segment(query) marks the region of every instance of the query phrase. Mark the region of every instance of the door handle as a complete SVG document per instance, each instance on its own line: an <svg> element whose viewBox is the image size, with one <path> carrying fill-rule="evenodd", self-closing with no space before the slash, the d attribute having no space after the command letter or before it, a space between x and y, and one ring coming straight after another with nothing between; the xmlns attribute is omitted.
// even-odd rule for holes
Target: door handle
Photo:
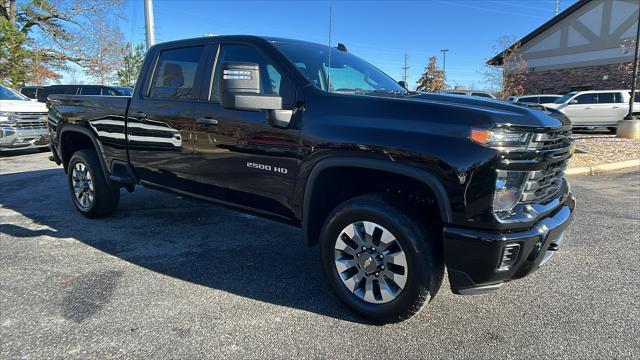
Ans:
<svg viewBox="0 0 640 360"><path fill-rule="evenodd" d="M617 106L613 106L612 109L617 109L620 107Z"/></svg>
<svg viewBox="0 0 640 360"><path fill-rule="evenodd" d="M588 110L592 108L591 107L587 107L584 109Z"/></svg>
<svg viewBox="0 0 640 360"><path fill-rule="evenodd" d="M205 125L217 126L218 124L218 120L215 119L210 117L202 117L202 118L195 119L197 123Z"/></svg>

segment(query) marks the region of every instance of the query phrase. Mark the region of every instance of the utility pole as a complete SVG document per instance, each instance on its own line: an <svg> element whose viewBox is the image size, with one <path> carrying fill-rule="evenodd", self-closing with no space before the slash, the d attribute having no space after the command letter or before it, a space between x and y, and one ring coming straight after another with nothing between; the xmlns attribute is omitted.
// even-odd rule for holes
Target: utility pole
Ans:
<svg viewBox="0 0 640 360"><path fill-rule="evenodd" d="M401 69L403 70L403 80L406 84L407 80L407 71L410 67L408 65L408 55L405 51L404 56L404 65Z"/></svg>
<svg viewBox="0 0 640 360"><path fill-rule="evenodd" d="M561 0L555 0L555 15L558 15L559 11L559 1Z"/></svg>
<svg viewBox="0 0 640 360"><path fill-rule="evenodd" d="M629 111L625 118L623 119L628 120L633 120L635 119L633 115L634 109L634 105L636 90L636 85L638 78L638 62L640 55L640 48L639 44L640 38L640 20L639 18L637 29L635 42L635 46L632 75L631 92L631 97L629 101Z"/></svg>
<svg viewBox="0 0 640 360"><path fill-rule="evenodd" d="M446 83L446 53L450 50L448 49L443 49L439 50L443 53L443 77Z"/></svg>
<svg viewBox="0 0 640 360"><path fill-rule="evenodd" d="M153 5L152 0L144 0L145 19L146 41L146 45L147 49L155 44L154 16L153 13Z"/></svg>

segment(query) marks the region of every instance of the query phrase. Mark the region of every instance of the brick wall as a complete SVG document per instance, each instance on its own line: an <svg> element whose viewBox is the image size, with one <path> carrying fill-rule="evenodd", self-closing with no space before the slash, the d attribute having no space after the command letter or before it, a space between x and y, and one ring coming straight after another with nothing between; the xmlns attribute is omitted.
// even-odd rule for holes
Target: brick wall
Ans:
<svg viewBox="0 0 640 360"><path fill-rule="evenodd" d="M631 87L629 75L625 76L620 64L610 64L567 69L540 71L535 71L527 73L527 80L525 84L525 94L540 94L544 88L544 93L565 93L571 91L571 87L583 87L592 86L594 90L626 89Z"/></svg>

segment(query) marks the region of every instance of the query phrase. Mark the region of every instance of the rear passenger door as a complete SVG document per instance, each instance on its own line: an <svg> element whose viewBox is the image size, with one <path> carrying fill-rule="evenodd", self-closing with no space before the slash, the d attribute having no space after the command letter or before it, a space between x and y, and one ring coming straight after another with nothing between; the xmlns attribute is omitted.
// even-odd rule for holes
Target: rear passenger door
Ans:
<svg viewBox="0 0 640 360"><path fill-rule="evenodd" d="M192 192L194 178L193 163L194 125L197 119L205 116L206 105L198 100L202 75L210 46L206 45L183 46L179 48L161 47L154 52L153 68L149 70L144 84L132 99L127 116L127 138L130 161L142 181L184 191Z"/></svg>
<svg viewBox="0 0 640 360"><path fill-rule="evenodd" d="M623 119L621 118L625 115L619 116L623 107L621 93L613 92L608 92L604 93L598 93L598 103L593 108L593 113L597 123L601 125L612 125L617 124L617 121Z"/></svg>

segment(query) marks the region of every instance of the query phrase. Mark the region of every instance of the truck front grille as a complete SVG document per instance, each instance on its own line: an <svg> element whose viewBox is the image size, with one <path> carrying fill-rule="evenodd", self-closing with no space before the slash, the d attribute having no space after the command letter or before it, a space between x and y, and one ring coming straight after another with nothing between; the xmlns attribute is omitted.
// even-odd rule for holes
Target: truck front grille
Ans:
<svg viewBox="0 0 640 360"><path fill-rule="evenodd" d="M31 129L38 128L42 128L46 127L47 117L47 113L45 112L40 113L32 112L20 112L22 113L17 113L11 116L10 120L13 120L16 128Z"/></svg>
<svg viewBox="0 0 640 360"><path fill-rule="evenodd" d="M572 141L571 137L572 133L570 130L552 132L535 134L531 143L531 148L542 152L550 162L544 169L536 171L531 171L525 183L523 192L521 196L520 202L524 204L540 203L544 203L556 198L561 188L563 176L571 153Z"/></svg>

